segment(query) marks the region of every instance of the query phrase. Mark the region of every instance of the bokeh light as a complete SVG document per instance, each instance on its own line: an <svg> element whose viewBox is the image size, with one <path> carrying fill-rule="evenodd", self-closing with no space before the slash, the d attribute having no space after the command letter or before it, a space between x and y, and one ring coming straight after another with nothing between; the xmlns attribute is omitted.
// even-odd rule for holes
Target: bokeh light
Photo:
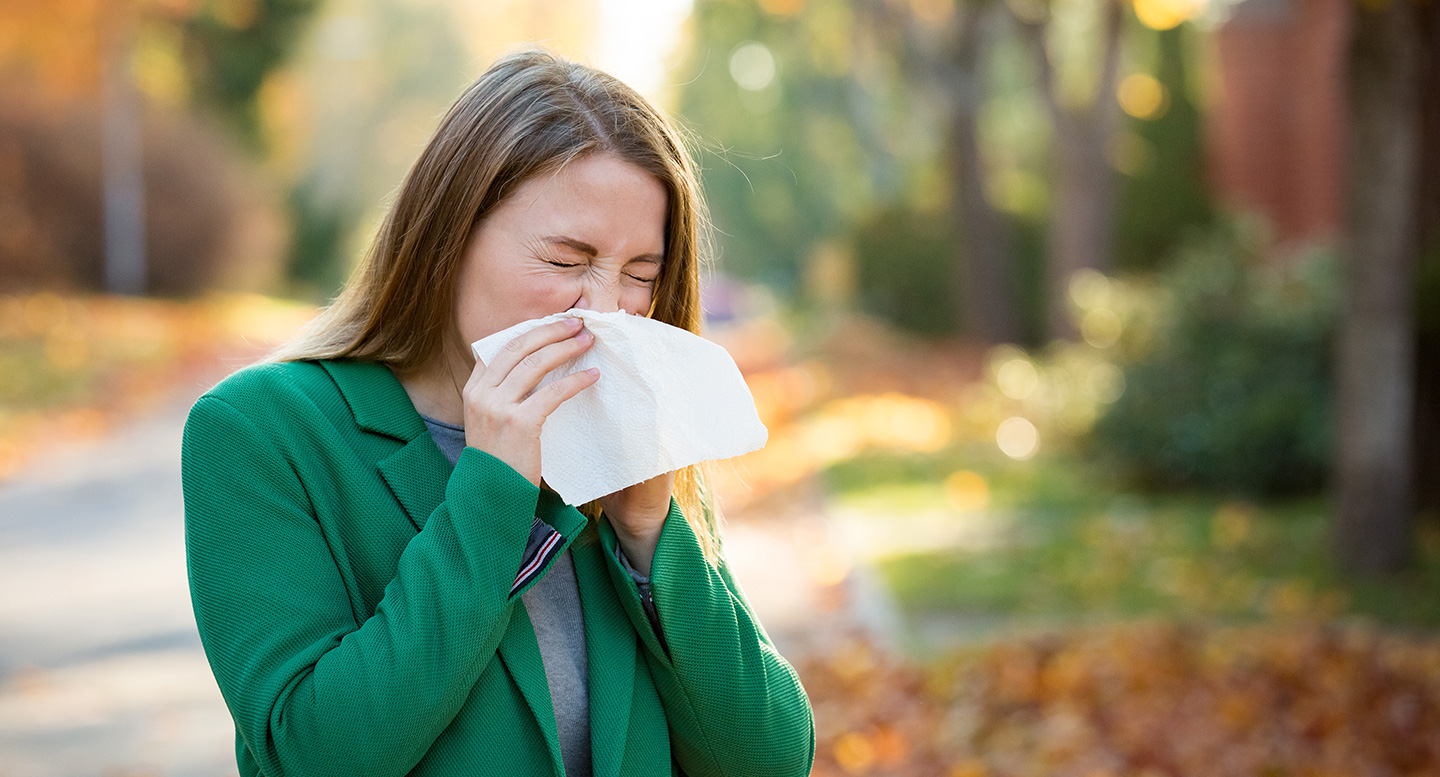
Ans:
<svg viewBox="0 0 1440 777"><path fill-rule="evenodd" d="M1005 362L997 372L997 382L1001 390L1005 395L1014 399L1026 399L1034 393L1039 383L1039 378L1034 366L1027 358L1014 358Z"/></svg>
<svg viewBox="0 0 1440 777"><path fill-rule="evenodd" d="M986 509L990 503L989 487L984 477L970 470L959 470L946 477L945 490L948 501L955 509L963 511L976 511Z"/></svg>
<svg viewBox="0 0 1440 777"><path fill-rule="evenodd" d="M1168 108L1169 97L1164 85L1151 75L1143 73L1134 73L1122 80L1117 89L1118 100L1123 110L1132 117L1145 120L1154 120L1163 115Z"/></svg>
<svg viewBox="0 0 1440 777"><path fill-rule="evenodd" d="M809 578L817 584L823 586L832 586L843 582L850 573L853 567L849 553L830 541L809 545L803 558L805 570Z"/></svg>
<svg viewBox="0 0 1440 777"><path fill-rule="evenodd" d="M911 8L916 17L930 24L940 24L948 20L954 13L955 0L910 0Z"/></svg>
<svg viewBox="0 0 1440 777"><path fill-rule="evenodd" d="M1252 535L1254 509L1246 505L1234 502L1227 502L1216 511L1211 522L1211 537L1215 546L1221 550L1232 551L1242 546Z"/></svg>
<svg viewBox="0 0 1440 777"><path fill-rule="evenodd" d="M774 55L768 47L758 41L748 41L738 45L731 55L729 62L729 71L736 84L743 89L751 91L760 91L769 86L775 78L777 69Z"/></svg>
<svg viewBox="0 0 1440 777"><path fill-rule="evenodd" d="M1029 420L1018 416L1013 416L1001 422L996 434L996 443L1002 452L1013 459L1022 460L1030 458L1037 452L1039 441L1038 429Z"/></svg>
<svg viewBox="0 0 1440 777"><path fill-rule="evenodd" d="M1117 314L1108 308L1098 307L1085 311L1081 319L1081 332L1084 339L1088 344L1097 348L1109 348L1117 342L1122 332L1122 324Z"/></svg>
<svg viewBox="0 0 1440 777"><path fill-rule="evenodd" d="M1068 287L1068 293L1072 302L1083 310L1107 305L1111 294L1111 281L1105 275L1095 270L1086 268L1076 272L1071 278Z"/></svg>
<svg viewBox="0 0 1440 777"><path fill-rule="evenodd" d="M1146 26L1155 30L1169 30L1188 20L1196 17L1204 8L1205 4L1204 0L1135 0L1134 7L1137 18Z"/></svg>
<svg viewBox="0 0 1440 777"><path fill-rule="evenodd" d="M759 4L762 10L772 15L786 17L797 15L804 8L806 0L759 0Z"/></svg>
<svg viewBox="0 0 1440 777"><path fill-rule="evenodd" d="M1123 394L1125 390L1125 380L1123 371L1113 364L1102 362L1092 367L1086 375L1086 387L1093 399L1097 402L1103 404L1109 404L1118 400Z"/></svg>

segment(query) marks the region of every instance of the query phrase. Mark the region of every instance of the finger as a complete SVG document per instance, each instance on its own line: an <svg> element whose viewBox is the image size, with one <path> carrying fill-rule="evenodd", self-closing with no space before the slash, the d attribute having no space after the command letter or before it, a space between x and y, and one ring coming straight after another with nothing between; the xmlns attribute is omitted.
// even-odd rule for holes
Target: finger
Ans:
<svg viewBox="0 0 1440 777"><path fill-rule="evenodd" d="M467 393L482 381L488 369L484 362L478 358L474 358L472 370L466 381L465 392ZM475 356L472 351L471 356Z"/></svg>
<svg viewBox="0 0 1440 777"><path fill-rule="evenodd" d="M594 337L587 330L570 339L548 345L526 356L493 388L496 396L506 400L520 402L534 392L547 375L557 368L578 357L593 345Z"/></svg>
<svg viewBox="0 0 1440 777"><path fill-rule="evenodd" d="M486 372L491 378L482 380L483 385L494 386L502 382L515 366L536 351L548 345L572 338L584 330L581 319L572 317L538 327L513 339L504 346L500 350L486 367Z"/></svg>
<svg viewBox="0 0 1440 777"><path fill-rule="evenodd" d="M521 404L537 414L542 422L564 402L572 398L599 380L599 371L596 367L576 372L554 381L534 393Z"/></svg>

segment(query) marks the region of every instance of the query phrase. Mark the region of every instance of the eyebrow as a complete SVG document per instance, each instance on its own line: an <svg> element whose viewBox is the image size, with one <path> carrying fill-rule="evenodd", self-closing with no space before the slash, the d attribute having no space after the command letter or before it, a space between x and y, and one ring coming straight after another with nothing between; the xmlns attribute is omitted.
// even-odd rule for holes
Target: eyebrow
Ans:
<svg viewBox="0 0 1440 777"><path fill-rule="evenodd" d="M583 241L563 235L553 235L542 238L545 242L565 246L594 258L598 255L598 249L592 245ZM656 264L662 264L662 255L655 253L647 253L633 257L628 261L638 261Z"/></svg>

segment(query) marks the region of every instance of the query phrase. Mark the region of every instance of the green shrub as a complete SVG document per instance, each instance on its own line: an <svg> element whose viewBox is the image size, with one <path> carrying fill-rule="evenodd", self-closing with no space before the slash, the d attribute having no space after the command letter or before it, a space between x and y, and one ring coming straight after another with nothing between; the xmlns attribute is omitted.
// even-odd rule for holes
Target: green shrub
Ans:
<svg viewBox="0 0 1440 777"><path fill-rule="evenodd" d="M1125 472L1150 487L1195 487L1270 496L1309 491L1322 486L1329 466L1331 427L1331 346L1339 305L1339 279L1334 255L1324 249L1281 259L1264 259L1256 241L1234 224L1206 233L1183 246L1173 264L1156 279L1161 302L1151 320L1137 324L1149 331L1126 333L1126 341L1146 343L1120 358L1126 390L1097 422L1091 440Z"/></svg>
<svg viewBox="0 0 1440 777"><path fill-rule="evenodd" d="M954 262L953 231L943 217L903 208L894 208L877 214L857 227L854 243L859 304L864 311L876 315L905 330L925 336L952 334L958 328L959 312L951 277Z"/></svg>

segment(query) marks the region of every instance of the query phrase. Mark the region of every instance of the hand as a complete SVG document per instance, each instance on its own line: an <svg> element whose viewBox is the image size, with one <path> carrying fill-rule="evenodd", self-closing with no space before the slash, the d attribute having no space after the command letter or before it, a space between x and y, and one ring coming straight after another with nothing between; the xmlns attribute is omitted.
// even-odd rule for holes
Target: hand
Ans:
<svg viewBox="0 0 1440 777"><path fill-rule="evenodd" d="M595 383L600 378L596 369L581 371L553 381L540 391L535 389L545 376L565 362L582 354L593 345L594 339L578 318L569 318L533 329L508 343L487 366L478 360L462 394L464 406L464 425L467 445L489 453L538 486L541 478L540 434L544 421L559 405Z"/></svg>
<svg viewBox="0 0 1440 777"><path fill-rule="evenodd" d="M598 499L601 507L615 531L621 547L628 561L642 575L649 576L652 558L665 520L668 515L675 477L675 472L669 472Z"/></svg>

